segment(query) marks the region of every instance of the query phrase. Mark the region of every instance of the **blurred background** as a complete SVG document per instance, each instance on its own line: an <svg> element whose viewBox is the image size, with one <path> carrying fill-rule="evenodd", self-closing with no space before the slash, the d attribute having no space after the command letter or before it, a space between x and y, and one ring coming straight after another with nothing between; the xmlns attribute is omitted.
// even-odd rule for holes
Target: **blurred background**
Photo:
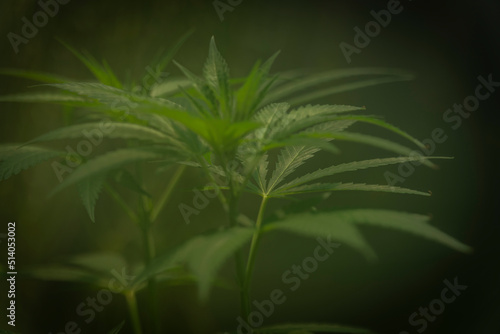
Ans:
<svg viewBox="0 0 500 334"><path fill-rule="evenodd" d="M408 317L440 296L446 279L452 282L455 278L468 288L433 321L429 321L425 333L500 333L499 211L499 176L498 99L500 91L494 92L455 130L442 119L445 111L474 93L479 76L499 81L500 2L492 0L427 2L406 0L399 3L402 9L385 28L347 62L339 46L343 42L353 45L356 26L363 30L366 23L373 20L370 12L388 8L388 1L231 1L234 5L220 17L211 0L159 1L68 1L16 54L7 36L10 31L20 35L24 17L30 18L41 8L38 1L2 0L0 28L3 35L0 45L0 67L44 71L83 81L92 79L91 75L76 58L57 41L58 37L79 49L86 49L98 59L106 59L120 78L139 78L158 50L169 46L191 27L197 30L174 58L195 73L200 73L211 36L215 36L219 49L230 65L233 77L246 75L256 59L264 59L281 49L273 71L302 68L316 72L349 67L390 67L412 71L417 77L413 81L376 86L320 99L317 103L365 105L369 114L384 115L386 120L422 140L430 137L434 129L441 127L448 139L435 147L435 155L453 156L454 160L439 161L439 171L418 167L402 186L433 192L430 198L373 193L355 194L341 192L330 197L323 207L365 207L399 209L433 215L433 225L475 248L473 255L463 255L428 241L398 232L364 227L362 231L378 253L380 261L372 266L350 248L342 246L292 293L281 279L282 273L312 254L317 241L284 234L269 235L262 242L255 271L253 296L257 300L267 299L274 288L286 291L287 301L278 307L265 324L288 322L330 322L365 326L381 333L416 333L418 328L409 324ZM47 192L59 182L48 162L0 183L0 233L6 233L8 221L17 221L17 268L53 263L73 255L101 251L117 252L134 261L140 248L138 230L105 194L96 206L96 224L90 221L74 187L47 200ZM124 301L118 296L88 325L75 312L76 306L99 291L94 287L75 284L27 280L17 277L17 333L60 333L68 321L75 320L84 333L104 333L128 316ZM234 291L214 288L209 304L198 303L195 286L162 288L160 296L164 333L209 333L234 330L240 304ZM184 223L178 208L179 203L191 204L198 173L192 170L183 177L174 200L165 208L155 232L159 253L189 237L219 225L222 218L220 205L214 201L188 224ZM62 108L54 105L1 103L0 108L0 143L24 142L63 124ZM321 166L386 154L363 146L341 143L342 156L319 155L308 168L312 170ZM33 81L0 76L1 95L29 91ZM357 178L343 180L385 184L385 171L397 173L397 166L361 172ZM257 202L254 197L243 199L241 210L254 218ZM154 194L169 177L167 172L150 181ZM5 311L7 284L0 282L0 305ZM6 241L2 239L0 257L5 263ZM355 126L357 131L373 131L372 127ZM179 76L176 67L170 66L166 72ZM1 316L0 327L7 329L6 316ZM224 273L230 279L232 274L230 266ZM284 204L277 201L269 210ZM127 322L124 333L131 331Z"/></svg>

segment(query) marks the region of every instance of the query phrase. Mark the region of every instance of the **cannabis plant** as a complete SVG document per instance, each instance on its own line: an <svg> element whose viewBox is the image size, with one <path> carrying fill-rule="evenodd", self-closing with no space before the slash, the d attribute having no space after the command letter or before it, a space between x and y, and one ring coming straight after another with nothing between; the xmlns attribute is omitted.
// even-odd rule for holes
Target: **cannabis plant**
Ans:
<svg viewBox="0 0 500 334"><path fill-rule="evenodd" d="M160 318L156 291L157 285L182 282L196 283L202 301L209 299L211 287L218 281L218 270L233 257L242 311L234 325L237 332L250 331L257 333L370 332L362 329L332 324L288 324L265 326L250 319L252 278L261 239L270 233L287 232L309 237L320 237L352 247L371 261L377 256L360 231L359 226L369 225L411 233L463 252L470 251L468 247L431 225L427 215L389 210L368 208L312 210L333 191L369 191L428 196L428 192L386 185L349 182L349 176L356 171L408 162L435 167L431 160L444 157L422 157L405 145L379 137L350 130L354 123L368 123L398 135L410 144L424 149L422 142L380 118L364 114L365 108L347 105L321 105L305 103L340 92L383 83L408 80L412 77L402 71L376 68L337 70L313 75L297 70L272 75L270 69L278 53L263 62L257 62L245 78L231 78L228 66L212 38L202 75L196 75L172 58L189 34L185 34L172 49L147 69L159 75L172 60L185 77L173 77L145 86L137 82L121 82L106 63L100 63L90 55L67 46L94 74L98 82L77 82L43 73L3 69L2 74L24 77L41 81L40 92L2 97L3 101L46 102L64 105L73 123L23 143L1 145L0 179L6 179L26 169L49 159L61 182L53 188L51 195L75 185L91 220L95 220L95 205L103 188L139 228L144 245L144 261L134 267L135 279L120 292L126 297L130 312L130 320L135 333L142 333L147 320L149 333L158 332ZM151 229L162 209L175 191L185 169L198 170L206 179L197 189L218 198L227 218L220 227L171 246L166 254L156 254ZM82 281L104 287L110 266L123 267L124 259L116 256L83 255L64 264L28 272L36 277L45 279ZM394 157L335 164L341 142L352 142L391 152ZM154 168L158 173L166 171L171 174L162 194L152 195L143 179L144 168ZM320 150L333 154L325 167L305 174L298 168L309 162ZM253 215L243 215L238 207L243 196L258 196L261 203ZM149 291L148 320L140 318L136 296L144 287ZM119 139L120 147L101 154L92 154L92 148L109 139ZM268 203L277 199L294 201L292 206L274 213L267 212ZM120 192L119 184L137 193L137 203L129 203ZM56 144L70 139L80 140L72 150L63 150ZM331 84L342 78L364 76L362 80L341 84ZM188 220L193 208L180 205L181 215ZM181 217L171 217L162 224L183 224ZM346 175L344 181L323 181L337 174ZM165 181L163 174L157 174L158 184Z"/></svg>

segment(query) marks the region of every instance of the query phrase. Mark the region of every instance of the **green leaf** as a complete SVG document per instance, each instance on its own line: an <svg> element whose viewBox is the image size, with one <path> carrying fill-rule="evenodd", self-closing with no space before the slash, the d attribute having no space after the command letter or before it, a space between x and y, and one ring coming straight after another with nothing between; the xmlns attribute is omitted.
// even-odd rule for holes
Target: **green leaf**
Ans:
<svg viewBox="0 0 500 334"><path fill-rule="evenodd" d="M279 121L275 123L272 129L268 133L268 139L276 140L280 140L305 129L321 125L328 122L330 125L335 121L340 121L337 114L347 112L362 110L365 108L345 105L308 105L293 110L281 117ZM338 122L337 124L342 126L335 130L335 127L329 130L333 132L338 131L343 131L346 127L353 123L343 122ZM312 128L311 130L316 130L316 128Z"/></svg>
<svg viewBox="0 0 500 334"><path fill-rule="evenodd" d="M49 149L31 146L26 146L19 148L19 145L9 144L11 145L0 145L0 181L5 180L14 175L33 166L52 158L63 156L64 152L57 151Z"/></svg>
<svg viewBox="0 0 500 334"><path fill-rule="evenodd" d="M412 157L402 157L378 159L373 159L354 162L341 164L332 166L309 173L299 177L277 188L276 191L280 191L288 189L325 177L340 173L349 172L365 169L407 162L419 161L423 158L414 156ZM426 157L426 159L450 159L446 157Z"/></svg>
<svg viewBox="0 0 500 334"><path fill-rule="evenodd" d="M351 115L347 116L339 116L338 119L354 120L357 121L369 123L379 126L398 134L403 137L409 140L421 148L425 148L425 145L417 139L400 129L380 119L368 116L360 115Z"/></svg>
<svg viewBox="0 0 500 334"><path fill-rule="evenodd" d="M266 224L262 229L263 233L275 230L282 230L309 237L314 237L325 238L345 244L351 247L362 254L368 261L372 262L377 259L376 254L355 225L349 219L339 219L335 216L324 214L300 213L301 214L290 215L278 222Z"/></svg>
<svg viewBox="0 0 500 334"><path fill-rule="evenodd" d="M227 120L213 119L208 120L190 115L187 111L182 109L182 107L165 99L144 97L134 94L112 87L100 84L90 83L74 83L56 84L51 86L70 91L95 99L102 103L114 108L120 106L118 110L124 109L128 113L134 110L144 112L160 115L171 119L177 121L204 138L208 141L213 141L222 142L227 141L232 142L235 138L227 135L236 132L236 137L240 137L257 126L252 122L231 123Z"/></svg>
<svg viewBox="0 0 500 334"><path fill-rule="evenodd" d="M112 270L120 271L126 266L126 262L121 255L114 253L99 253L82 254L68 259L62 264L52 265L46 265L42 267L28 269L24 273L29 277L42 280L90 284L99 287L108 288L110 279L112 278Z"/></svg>
<svg viewBox="0 0 500 334"><path fill-rule="evenodd" d="M24 144L27 145L38 142L66 139L85 138L89 138L98 145L102 142L103 137L129 139L135 139L145 141L157 142L161 143L166 141L168 137L159 131L145 126L133 124L109 121L99 123L95 122L76 125L60 128L51 132L42 135Z"/></svg>
<svg viewBox="0 0 500 334"><path fill-rule="evenodd" d="M156 97L164 95L172 95L179 92L182 88L184 89L192 86L194 84L191 80L183 78L169 78L164 81L153 86L150 91L150 97Z"/></svg>
<svg viewBox="0 0 500 334"><path fill-rule="evenodd" d="M243 137L260 126L260 124L253 122L231 122L225 119L207 119L195 129L198 131L193 130L205 139L217 153L221 153L221 151L232 151L237 147Z"/></svg>
<svg viewBox="0 0 500 334"><path fill-rule="evenodd" d="M64 42L60 40L58 41L62 44L82 62L94 75L102 84L107 85L118 88L122 88L122 83L118 80L113 72L105 61L101 64L90 54L86 51L80 52L75 49Z"/></svg>
<svg viewBox="0 0 500 334"><path fill-rule="evenodd" d="M109 332L107 333L110 334L118 334L121 330L123 327L125 323L125 321L122 321L120 324L115 327Z"/></svg>
<svg viewBox="0 0 500 334"><path fill-rule="evenodd" d="M306 160L312 158L315 153L319 151L319 148L310 147L302 146L290 146L283 149L278 156L278 160L276 166L266 187L265 192L267 194L271 193L275 187L277 187L286 177L292 173L299 167L304 164Z"/></svg>
<svg viewBox="0 0 500 334"><path fill-rule="evenodd" d="M353 68L351 69L342 69L329 71L317 74L308 75L291 79L289 83L281 85L279 88L273 89L264 101L266 103L282 100L288 96L297 96L299 92L330 81L356 76L371 75L384 75L384 77L375 79L374 80L363 85L358 82L353 83L351 87L346 87L341 90L335 87L330 92L325 90L322 94L317 94L317 97L319 97L335 93L335 88L339 91L344 91L382 83L377 81L382 79L389 80L397 80L395 81L407 80L411 77L409 73L401 70L378 68ZM302 98L303 101L309 98Z"/></svg>
<svg viewBox="0 0 500 334"><path fill-rule="evenodd" d="M207 83L214 92L219 101L222 114L228 116L229 116L232 108L232 92L229 85L229 69L226 62L217 49L213 35L210 41L209 54L203 69L204 76Z"/></svg>
<svg viewBox="0 0 500 334"><path fill-rule="evenodd" d="M92 222L95 222L95 215L94 213L95 209L95 205L103 186L104 181L104 177L100 176L93 178L87 178L82 181L78 183L78 190L84 206L87 211Z"/></svg>
<svg viewBox="0 0 500 334"><path fill-rule="evenodd" d="M242 118L245 119L250 115L252 115L254 111L262 101L267 92L269 81L268 76L270 67L280 52L277 52L261 66L259 62L255 64L250 74L246 79L243 84L238 90L236 94L237 108L238 112L242 114Z"/></svg>
<svg viewBox="0 0 500 334"><path fill-rule="evenodd" d="M136 149L120 149L99 156L80 166L67 177L65 181L60 184L53 189L49 196L51 196L57 192L69 186L87 179L91 179L103 175L112 170L117 169L131 163L158 159L162 156L156 152L143 151Z"/></svg>
<svg viewBox="0 0 500 334"><path fill-rule="evenodd" d="M328 152L336 154L340 153L340 150L334 145L328 141L323 138L318 138L315 134L300 133L302 134L293 135L283 140L270 143L263 147L264 152L265 151L276 148L282 147L293 146L297 147L302 146L307 147L311 147L324 150Z"/></svg>
<svg viewBox="0 0 500 334"><path fill-rule="evenodd" d="M415 152L415 151L407 147L392 141L381 138L363 134L348 132L344 132L338 133L333 132L320 135L325 138L330 138L338 140L347 141L365 144L382 149L406 156L412 156ZM431 162L425 157L422 157L418 160L422 163L430 167L436 168L436 165Z"/></svg>
<svg viewBox="0 0 500 334"><path fill-rule="evenodd" d="M361 88L373 86L382 84L412 80L413 76L408 75L406 76L392 76L360 81L338 85L331 87L323 89L319 89L314 91L313 92L295 96L289 100L289 103L293 105L298 105L321 98L348 91L356 90Z"/></svg>
<svg viewBox="0 0 500 334"><path fill-rule="evenodd" d="M287 114L287 110L289 109L289 105L286 103L275 103L267 106L261 109L255 114L254 119L257 122L261 124L260 128L254 132L254 136L259 139L264 139L268 137L275 127Z"/></svg>
<svg viewBox="0 0 500 334"><path fill-rule="evenodd" d="M304 229L304 233L317 231L317 233L330 234L335 237L337 236L334 231L329 231L330 228L338 228L338 225L347 225L351 226L364 224L393 229L413 234L436 242L455 250L466 253L471 252L471 248L429 224L428 223L429 217L424 215L388 210L364 209L353 209L351 210L343 210L314 214L309 213L297 215L284 222L280 222L266 226L267 229L283 228L287 229L291 226L297 230ZM284 224L282 228L280 224Z"/></svg>
<svg viewBox="0 0 500 334"><path fill-rule="evenodd" d="M119 184L141 195L143 195L151 198L151 194L150 194L144 190L131 173L125 169L120 169L114 176L114 180Z"/></svg>
<svg viewBox="0 0 500 334"><path fill-rule="evenodd" d="M109 278L106 280L98 274L81 268L61 265L50 265L25 271L24 274L28 277L40 280L51 281L55 281L90 284L96 286L105 287L109 281Z"/></svg>
<svg viewBox="0 0 500 334"><path fill-rule="evenodd" d="M191 272L198 277L199 292L202 300L207 300L210 287L213 282L218 271L224 262L235 252L251 239L253 232L252 228L233 227L229 229L218 231L208 234L195 236L174 250L158 258L150 265L145 268L144 272L137 277L134 284L139 284L145 280L161 272L173 267L176 263L186 263Z"/></svg>
<svg viewBox="0 0 500 334"><path fill-rule="evenodd" d="M92 253L81 254L70 258L65 262L71 265L77 266L89 271L98 272L105 274L108 274L112 269L119 270L125 267L127 264L125 260L121 254L114 252L94 252Z"/></svg>
<svg viewBox="0 0 500 334"><path fill-rule="evenodd" d="M322 193L306 197L308 198L300 198L300 199L291 197L287 198L292 202L276 210L266 218L264 219L264 223L272 222L282 220L287 216L299 213L308 212L317 212L318 208L316 207L322 203L331 196L331 192L322 192Z"/></svg>
<svg viewBox="0 0 500 334"><path fill-rule="evenodd" d="M58 104L73 106L94 106L96 104L82 97L70 94L65 93L61 93L45 92L40 93L30 93L16 94L0 96L0 101L5 102L16 102L31 103L50 102Z"/></svg>
<svg viewBox="0 0 500 334"><path fill-rule="evenodd" d="M386 185L378 185L359 183L344 183L340 182L338 183L321 183L304 185L280 191L280 189L270 193L268 196L273 197L277 197L316 192L324 192L345 190L358 191L369 191L386 192L404 194L412 194L417 195L430 196L430 193L404 188Z"/></svg>
<svg viewBox="0 0 500 334"><path fill-rule="evenodd" d="M266 193L267 189L267 183L268 165L269 163L267 154L264 154L261 158L261 159L254 174L254 179L255 179L262 194ZM251 184L252 183L247 184L250 186Z"/></svg>
<svg viewBox="0 0 500 334"><path fill-rule="evenodd" d="M194 33L194 29L190 29L190 30L180 37L178 41L157 61L149 65L154 70L157 75L161 73L167 66L171 62L173 58L182 46L190 36ZM143 82L149 78L149 73L143 77ZM150 92L155 88L153 85L149 90Z"/></svg>
<svg viewBox="0 0 500 334"><path fill-rule="evenodd" d="M323 333L337 333L368 334L373 334L375 333L366 329L355 327L333 324L318 324L299 323L295 324L285 324L268 326L253 330L257 334L290 334L296 331L303 331Z"/></svg>

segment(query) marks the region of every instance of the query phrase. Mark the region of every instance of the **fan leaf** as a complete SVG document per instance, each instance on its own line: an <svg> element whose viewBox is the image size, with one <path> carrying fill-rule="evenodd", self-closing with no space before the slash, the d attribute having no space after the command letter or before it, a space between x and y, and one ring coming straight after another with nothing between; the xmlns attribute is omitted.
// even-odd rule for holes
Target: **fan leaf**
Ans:
<svg viewBox="0 0 500 334"><path fill-rule="evenodd" d="M92 222L95 222L95 212L94 214L96 202L102 189L104 181L104 177L99 176L94 178L87 178L82 181L78 183L78 190L84 206L87 211Z"/></svg>
<svg viewBox="0 0 500 334"><path fill-rule="evenodd" d="M64 152L57 151L49 149L31 146L18 147L20 145L4 145L0 146L0 181L8 179L13 175L16 175L22 171L38 164L52 158L63 156Z"/></svg>
<svg viewBox="0 0 500 334"><path fill-rule="evenodd" d="M404 194L410 194L426 196L430 196L430 192L424 192L405 188L386 185L378 185L359 183L344 183L340 182L338 183L321 183L305 185L300 186L281 191L277 190L269 194L270 197L274 197L287 196L305 193L337 191L345 190L358 191L367 191L386 192Z"/></svg>
<svg viewBox="0 0 500 334"><path fill-rule="evenodd" d="M158 258L150 265L145 268L144 272L137 277L134 284L139 284L145 280L180 263L185 263L194 275L198 277L199 294L202 300L207 300L210 287L213 282L218 271L224 262L240 248L249 241L253 234L253 228L248 228L236 227L228 229L194 237L177 248Z"/></svg>
<svg viewBox="0 0 500 334"><path fill-rule="evenodd" d="M51 196L63 189L69 186L87 179L91 179L100 176L104 175L110 171L134 162L149 161L158 159L162 156L158 153L145 151L138 149L120 149L99 156L83 164L74 171L67 177L65 181L61 183L53 189L49 196Z"/></svg>
<svg viewBox="0 0 500 334"><path fill-rule="evenodd" d="M25 144L26 145L39 142L65 139L86 138L92 138L92 141L100 143L104 137L112 138L131 139L135 139L144 141L159 142L164 142L169 138L162 133L150 127L134 124L106 121L108 122L96 123L88 123L70 126L58 129L54 131L47 133L32 140Z"/></svg>

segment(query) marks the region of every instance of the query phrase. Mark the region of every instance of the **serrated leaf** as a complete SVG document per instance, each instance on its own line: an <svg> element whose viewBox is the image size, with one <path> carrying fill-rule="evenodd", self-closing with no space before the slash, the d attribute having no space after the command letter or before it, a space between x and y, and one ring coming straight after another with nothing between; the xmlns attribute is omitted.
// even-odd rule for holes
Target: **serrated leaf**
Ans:
<svg viewBox="0 0 500 334"><path fill-rule="evenodd" d="M419 161L423 158L417 157L398 157L394 158L374 159L341 164L332 166L309 173L299 177L277 188L276 191L280 191L301 185L305 183L317 180L317 179L333 175L340 173L349 172L365 169L407 162ZM446 157L426 157L426 159L450 159Z"/></svg>
<svg viewBox="0 0 500 334"><path fill-rule="evenodd" d="M319 148L300 146L290 146L283 149L278 156L278 161L269 181L265 191L267 195L272 192L274 188L278 186L286 177L292 173L299 167L304 164L306 160L312 158L314 154L319 151Z"/></svg>
<svg viewBox="0 0 500 334"><path fill-rule="evenodd" d="M368 261L372 262L377 259L376 254L360 232L356 225L352 224L352 221L345 219L340 219L334 216L329 216L325 214L299 213L301 214L290 215L278 222L266 224L261 231L268 232L274 230L282 230L305 236L312 237L326 238L349 246L362 254Z"/></svg>
<svg viewBox="0 0 500 334"><path fill-rule="evenodd" d="M183 35L175 42L174 46L169 49L159 60L154 62L150 64L150 68L154 69L155 75L159 75L167 66L171 62L173 58L182 46L186 41L193 33L195 29L191 29ZM150 72L143 77L142 83L146 81L150 75ZM158 85L154 85L149 89L150 95L153 90Z"/></svg>
<svg viewBox="0 0 500 334"><path fill-rule="evenodd" d="M409 75L402 76L391 76L367 80L363 80L351 83L342 84L327 88L323 89L319 89L312 92L295 96L288 101L293 105L298 105L321 98L344 92L349 91L356 90L362 88L395 82L408 81L413 79L413 76Z"/></svg>
<svg viewBox="0 0 500 334"><path fill-rule="evenodd" d="M334 121L339 120L337 114L354 111L362 110L365 108L345 105L308 105L290 111L289 113L281 117L279 121L275 123L272 129L268 134L268 139L277 140L281 140L300 131L305 131L309 128ZM347 125L337 130L338 131L343 131ZM340 122L336 124L351 124L347 122ZM334 132L335 128L330 130Z"/></svg>
<svg viewBox="0 0 500 334"><path fill-rule="evenodd" d="M266 98L265 103L277 101L290 96L297 96L299 92L324 83L331 81L355 76L374 75L382 75L387 76L387 79L395 79L399 78L403 80L410 77L409 73L400 70L379 68L353 68L351 69L341 69L323 72L322 73L306 75L304 76L291 79L289 83L281 85L281 86L273 90ZM355 89L363 87L359 82L355 82L353 87L344 88L343 92L350 89ZM376 81L365 85L371 85L378 84ZM335 91L331 92L324 92L329 95L335 93ZM304 97L303 100L307 100Z"/></svg>
<svg viewBox="0 0 500 334"><path fill-rule="evenodd" d="M309 230L325 234L331 233L333 237L336 236L334 232L329 232L329 228L335 228L339 224L359 225L363 224L389 228L413 234L436 242L458 251L466 253L471 252L471 248L429 224L428 223L429 217L424 215L388 210L366 209L354 209L350 210L343 210L313 214L307 213L298 215L283 222L273 223L265 226L269 229L274 229L276 226L286 228L290 226L296 230L305 233Z"/></svg>
<svg viewBox="0 0 500 334"><path fill-rule="evenodd" d="M0 146L0 181L5 180L14 175L33 166L52 158L63 156L64 152L57 151L49 149L31 146L18 147L20 145L4 145Z"/></svg>
<svg viewBox="0 0 500 334"><path fill-rule="evenodd" d="M158 258L139 275L134 282L134 284L139 284L145 280L167 269L171 268L178 263L185 263L193 274L197 276L200 296L202 300L206 300L208 296L210 287L219 269L226 260L252 238L253 232L252 228L235 227L229 229L218 231L208 234L195 236L174 250Z"/></svg>
<svg viewBox="0 0 500 334"><path fill-rule="evenodd" d="M5 102L18 102L31 103L50 102L58 104L73 106L94 106L96 104L82 97L70 94L57 93L51 92L38 92L36 93L30 93L16 94L0 96L0 101Z"/></svg>
<svg viewBox="0 0 500 334"><path fill-rule="evenodd" d="M258 185L258 187L262 193L265 193L267 189L267 183L268 165L269 163L267 154L264 154L261 158L255 173L254 174L254 178L256 181Z"/></svg>
<svg viewBox="0 0 500 334"><path fill-rule="evenodd" d="M336 154L340 153L340 150L334 145L328 141L323 138L319 138L312 134L300 133L302 134L293 135L283 140L279 141L272 142L263 147L263 151L265 151L276 148L291 146L300 147L300 146L307 147L311 147L324 150L325 151Z"/></svg>
<svg viewBox="0 0 500 334"><path fill-rule="evenodd" d="M82 62L94 75L102 84L107 85L118 88L122 87L121 82L117 78L109 66L105 61L101 64L90 54L87 51L81 52L78 51L61 40L58 41L62 44Z"/></svg>
<svg viewBox="0 0 500 334"><path fill-rule="evenodd" d="M338 140L360 143L379 148L396 153L402 155L406 156L410 156L415 153L415 151L407 147L392 141L377 137L358 133L348 132L344 132L338 133L333 132L329 133L322 134L322 137L326 138L330 138ZM425 157L421 157L420 160L421 163L434 168L437 167Z"/></svg>
<svg viewBox="0 0 500 334"><path fill-rule="evenodd" d="M108 121L104 123L88 123L70 126L61 128L42 135L24 144L27 145L38 142L66 139L85 138L90 138L94 142L98 143L93 145L99 145L104 137L110 138L133 139L155 142L165 142L168 138L165 134L150 127L134 124Z"/></svg>
<svg viewBox="0 0 500 334"><path fill-rule="evenodd" d="M176 104L164 99L146 97L137 95L112 87L100 84L86 83L65 83L52 86L62 89L71 91L97 100L102 103L115 108L119 104L128 110L126 111L134 110L151 113L167 117L182 124L216 146L224 142L232 142L253 129L258 125L253 122L246 122L232 123L224 119L206 119L193 116Z"/></svg>
<svg viewBox="0 0 500 334"><path fill-rule="evenodd" d="M232 92L229 85L229 69L226 62L217 49L213 35L210 41L209 54L203 69L204 76L207 83L216 95L220 104L221 111L223 115L229 116L232 108Z"/></svg>
<svg viewBox="0 0 500 334"><path fill-rule="evenodd" d="M84 206L87 211L92 222L95 222L95 208L96 202L102 189L104 181L104 176L98 176L94 178L87 178L82 181L78 183L78 190Z"/></svg>
<svg viewBox="0 0 500 334"><path fill-rule="evenodd" d="M255 131L254 130L253 136L259 140L263 140L269 137L272 132L276 126L287 114L287 110L289 109L289 105L286 103L274 103L276 104L271 104L259 110L255 115L253 119L261 124L261 127Z"/></svg>
<svg viewBox="0 0 500 334"><path fill-rule="evenodd" d="M373 117L362 115L350 115L346 116L340 116L337 118L342 119L351 120L373 124L381 127L391 131L409 140L421 148L425 148L425 145L417 139L412 136L406 132L380 119Z"/></svg>
<svg viewBox="0 0 500 334"><path fill-rule="evenodd" d="M405 188L386 185L378 185L359 183L344 183L340 182L338 183L320 183L304 185L280 191L280 189L270 193L268 196L273 197L277 197L293 195L306 193L319 192L340 191L344 190L359 191L365 191L386 192L404 194L410 194L426 196L430 196L430 193Z"/></svg>
<svg viewBox="0 0 500 334"><path fill-rule="evenodd" d="M82 181L88 178L93 178L104 175L108 172L114 169L117 169L131 163L158 159L162 156L156 152L143 151L136 149L120 149L99 156L80 166L67 177L65 181L60 184L53 189L50 195L51 196L57 192L69 186Z"/></svg>
<svg viewBox="0 0 500 334"><path fill-rule="evenodd" d="M268 79L269 71L272 64L280 52L277 52L261 66L259 61L256 63L249 75L245 80L243 85L237 90L236 95L237 109L242 118L244 119L253 114L258 105L260 104L266 93L271 80Z"/></svg>
<svg viewBox="0 0 500 334"><path fill-rule="evenodd" d="M151 88L150 95L152 97L156 97L164 95L172 95L179 92L181 90L192 86L194 84L191 80L183 78L169 78L164 81L160 83L156 84Z"/></svg>

